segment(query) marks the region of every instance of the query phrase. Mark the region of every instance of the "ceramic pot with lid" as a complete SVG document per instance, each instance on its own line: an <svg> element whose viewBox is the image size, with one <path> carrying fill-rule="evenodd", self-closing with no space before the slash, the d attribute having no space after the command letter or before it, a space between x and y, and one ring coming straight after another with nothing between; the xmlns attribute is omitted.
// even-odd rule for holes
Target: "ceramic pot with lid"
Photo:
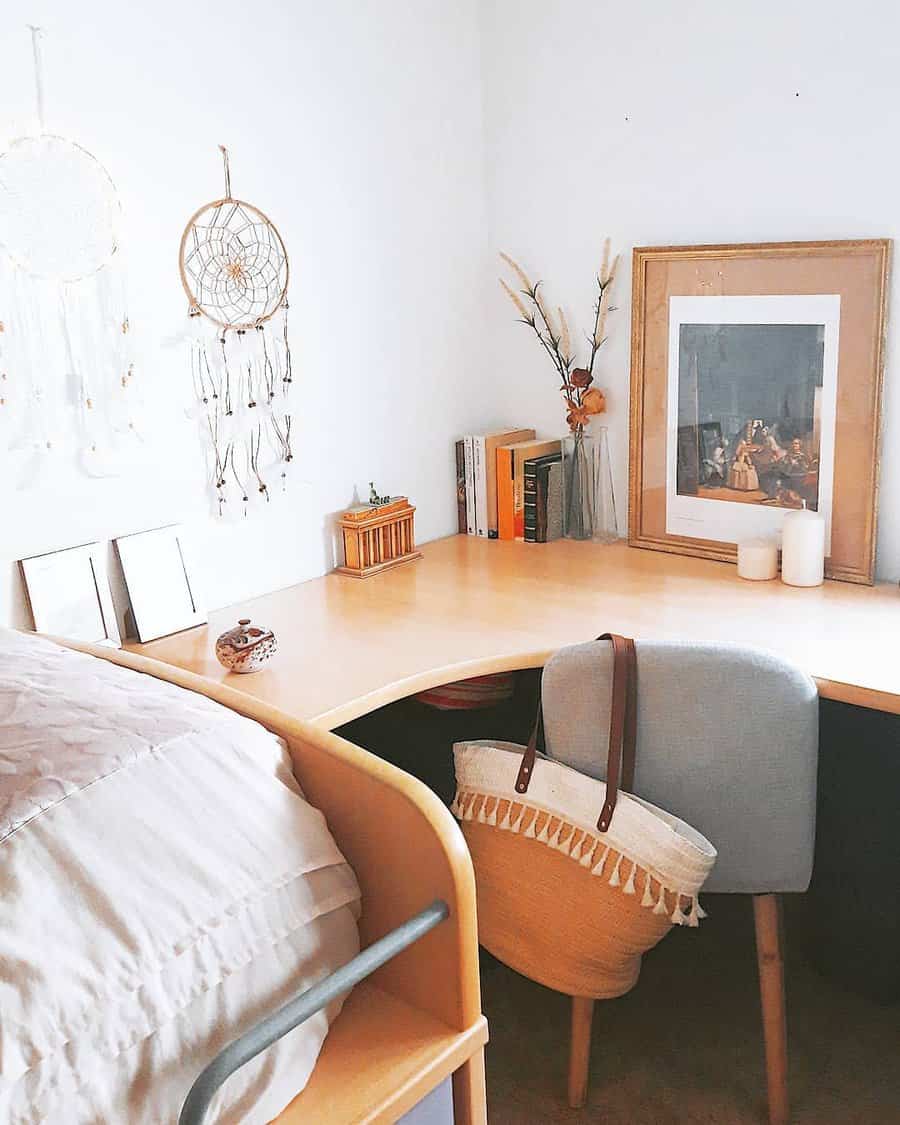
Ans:
<svg viewBox="0 0 900 1125"><path fill-rule="evenodd" d="M217 658L226 669L236 673L250 673L258 671L270 660L277 650L277 643L274 633L269 629L251 624L251 619L240 619L237 626L223 633L216 641L215 650Z"/></svg>

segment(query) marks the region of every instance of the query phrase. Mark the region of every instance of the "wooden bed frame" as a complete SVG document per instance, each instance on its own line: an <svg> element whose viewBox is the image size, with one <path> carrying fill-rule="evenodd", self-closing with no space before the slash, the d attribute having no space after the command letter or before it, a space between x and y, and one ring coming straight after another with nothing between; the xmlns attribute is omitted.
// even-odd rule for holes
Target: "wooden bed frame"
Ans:
<svg viewBox="0 0 900 1125"><path fill-rule="evenodd" d="M436 898L449 905L449 918L354 989L330 1031L309 1082L277 1120L277 1125L308 1125L312 1122L391 1123L415 1106L429 1092L452 1074L455 1125L486 1125L484 1051L488 1027L481 1010L474 872L462 834L446 807L422 782L350 743L220 683L130 652L54 638L58 643L169 682L208 697L259 723L288 742L297 778L310 802L324 813L334 837L356 873L362 892L361 942L364 947L401 924Z"/></svg>

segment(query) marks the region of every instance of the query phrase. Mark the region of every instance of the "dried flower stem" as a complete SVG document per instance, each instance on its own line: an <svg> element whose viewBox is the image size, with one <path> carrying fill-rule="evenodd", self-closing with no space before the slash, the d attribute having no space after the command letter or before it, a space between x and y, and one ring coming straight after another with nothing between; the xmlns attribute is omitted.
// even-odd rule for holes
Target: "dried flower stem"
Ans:
<svg viewBox="0 0 900 1125"><path fill-rule="evenodd" d="M522 267L509 254L501 253L500 257L509 266L523 287L518 293L501 278L501 285L519 312L521 321L532 329L563 380L562 390L569 410L582 409L584 393L589 386L575 385L570 377L570 371L575 360L568 323L562 308L557 306L559 322L558 329L554 324L552 313L545 306L539 291L542 281L532 283ZM605 340L605 328L607 315L610 310L608 291L614 279L619 258L617 254L610 265L610 238L604 241L603 257L600 270L597 276L598 294L592 335L587 338L590 345L590 358L587 370L592 377L597 353ZM581 432L584 425L578 424L574 429Z"/></svg>
<svg viewBox="0 0 900 1125"><path fill-rule="evenodd" d="M563 356L567 359L568 363L572 363L571 340L568 323L564 311L561 306L557 310L561 328L561 349Z"/></svg>
<svg viewBox="0 0 900 1125"><path fill-rule="evenodd" d="M560 339L559 335L554 334L553 326L541 300L539 294L539 288L542 282L538 281L529 294L532 301L540 314L548 335L554 359L565 385L569 386L568 370L572 359L564 359L559 349Z"/></svg>
<svg viewBox="0 0 900 1125"><path fill-rule="evenodd" d="M531 292L535 288L525 272L517 262L504 252L501 252L499 257L511 268L518 278L523 288L526 292Z"/></svg>
<svg viewBox="0 0 900 1125"><path fill-rule="evenodd" d="M518 294L509 286L505 280L499 279L502 287L511 300L523 319L527 320L529 315L524 304Z"/></svg>

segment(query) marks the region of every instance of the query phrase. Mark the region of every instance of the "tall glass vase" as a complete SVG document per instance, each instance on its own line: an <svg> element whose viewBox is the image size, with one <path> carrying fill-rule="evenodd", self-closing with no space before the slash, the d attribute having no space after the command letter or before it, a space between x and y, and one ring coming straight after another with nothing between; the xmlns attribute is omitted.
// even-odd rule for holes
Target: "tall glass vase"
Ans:
<svg viewBox="0 0 900 1125"><path fill-rule="evenodd" d="M572 431L562 439L563 519L563 533L566 538L611 543L619 539L612 482L607 429L601 426L595 435L581 428Z"/></svg>

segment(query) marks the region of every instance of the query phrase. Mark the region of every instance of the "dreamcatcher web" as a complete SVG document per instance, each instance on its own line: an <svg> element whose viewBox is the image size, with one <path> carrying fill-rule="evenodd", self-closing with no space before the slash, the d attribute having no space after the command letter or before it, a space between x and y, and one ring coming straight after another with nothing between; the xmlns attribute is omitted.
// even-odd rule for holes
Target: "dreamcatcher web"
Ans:
<svg viewBox="0 0 900 1125"><path fill-rule="evenodd" d="M0 158L0 246L16 266L31 276L69 284L84 280L108 264L116 252L120 207L114 186L103 166L80 145L57 136L44 135L16 140Z"/></svg>
<svg viewBox="0 0 900 1125"><path fill-rule="evenodd" d="M180 251L181 279L189 302L191 367L197 401L194 411L209 457L210 477L216 508L220 516L247 514L252 504L272 501L271 479L277 474L284 490L292 463L290 397L292 370L287 328L289 263L284 243L272 221L255 206L232 197L228 152L222 145L226 196L200 208L189 221L182 236Z"/></svg>
<svg viewBox="0 0 900 1125"><path fill-rule="evenodd" d="M17 139L0 157L0 440L11 451L33 455L20 484L31 483L49 454L76 451L86 471L100 475L116 470L126 440L136 437L132 384L134 372L120 242L121 208L115 186L100 162L79 144L46 131L39 27L31 30L40 134Z"/></svg>
<svg viewBox="0 0 900 1125"><path fill-rule="evenodd" d="M217 324L223 327L248 329L271 317L284 302L288 280L288 262L286 252L278 232L265 216L249 204L236 200L208 205L191 221L187 243L183 250L183 265L196 306Z"/></svg>

